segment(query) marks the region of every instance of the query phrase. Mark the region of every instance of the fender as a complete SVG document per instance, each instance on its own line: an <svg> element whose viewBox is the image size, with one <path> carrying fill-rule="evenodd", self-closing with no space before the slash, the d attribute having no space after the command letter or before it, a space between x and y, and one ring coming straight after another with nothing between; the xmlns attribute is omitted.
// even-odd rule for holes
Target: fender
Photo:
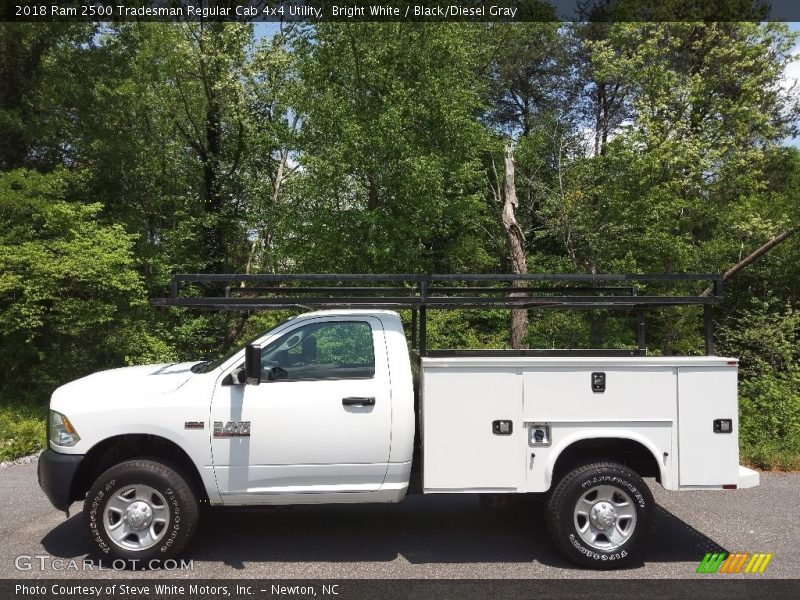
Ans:
<svg viewBox="0 0 800 600"><path fill-rule="evenodd" d="M551 486L555 463L563 452L572 445L580 441L596 439L620 439L638 442L649 451L659 468L662 486L666 489L671 489L670 464L671 456L668 457L666 466L661 458L662 454L655 446L650 439L638 432L620 428L594 428L574 433L566 437L553 446L549 455L545 470L545 482L548 490Z"/></svg>
<svg viewBox="0 0 800 600"><path fill-rule="evenodd" d="M206 431L200 440L190 440L171 429L155 425L151 423L130 424L126 424L109 427L95 433L92 446L85 453L86 455L100 444L111 438L129 435L150 435L162 438L175 444L188 456L199 474L207 495L211 504L219 503L220 499L209 455L207 464L198 463L198 447L207 447L210 433Z"/></svg>

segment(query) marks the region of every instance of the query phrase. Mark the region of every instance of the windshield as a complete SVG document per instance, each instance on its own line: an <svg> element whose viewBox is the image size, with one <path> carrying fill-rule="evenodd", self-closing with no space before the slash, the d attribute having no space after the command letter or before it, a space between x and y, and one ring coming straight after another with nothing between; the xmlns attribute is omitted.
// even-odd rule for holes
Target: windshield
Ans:
<svg viewBox="0 0 800 600"><path fill-rule="evenodd" d="M218 368L228 360L243 349L243 348L275 330L294 318L293 316L292 318L272 329L267 332L260 332L241 345L235 346L219 358L199 362L192 367L192 371L198 373L206 373Z"/></svg>

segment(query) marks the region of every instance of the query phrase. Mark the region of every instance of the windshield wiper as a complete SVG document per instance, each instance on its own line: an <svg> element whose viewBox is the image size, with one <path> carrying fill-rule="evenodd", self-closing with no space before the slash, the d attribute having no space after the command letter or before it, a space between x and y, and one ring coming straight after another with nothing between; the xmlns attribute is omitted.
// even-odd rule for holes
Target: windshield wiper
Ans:
<svg viewBox="0 0 800 600"><path fill-rule="evenodd" d="M197 363L193 365L190 369L193 373L205 372L205 367L213 361L209 360L205 360Z"/></svg>

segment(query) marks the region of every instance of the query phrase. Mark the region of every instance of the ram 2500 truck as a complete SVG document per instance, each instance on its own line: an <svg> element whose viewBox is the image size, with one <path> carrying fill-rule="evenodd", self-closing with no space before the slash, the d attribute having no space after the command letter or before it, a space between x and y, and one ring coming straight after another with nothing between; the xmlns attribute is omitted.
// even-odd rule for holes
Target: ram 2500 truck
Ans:
<svg viewBox="0 0 800 600"><path fill-rule="evenodd" d="M83 499L87 532L101 557L143 561L173 557L186 547L196 529L200 504L246 506L327 503L400 502L413 487L430 494L545 494L547 526L559 551L578 564L606 569L641 560L655 516L654 499L643 477L652 477L667 490L718 490L757 486L758 474L738 464L737 359L712 356L678 357L614 356L568 353L553 356L501 351L409 353L401 319L397 312L369 309L313 311L290 319L239 350L212 362L150 365L102 371L62 386L52 394L48 432L49 446L39 458L39 483L55 507L62 510Z"/></svg>

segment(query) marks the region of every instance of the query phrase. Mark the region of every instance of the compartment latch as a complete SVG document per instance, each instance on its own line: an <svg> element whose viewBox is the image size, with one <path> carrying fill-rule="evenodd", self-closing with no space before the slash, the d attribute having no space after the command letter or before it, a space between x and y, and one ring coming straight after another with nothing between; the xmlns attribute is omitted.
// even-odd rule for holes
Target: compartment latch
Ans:
<svg viewBox="0 0 800 600"><path fill-rule="evenodd" d="M591 388L593 393L601 393L605 392L606 388L606 372L591 372Z"/></svg>
<svg viewBox="0 0 800 600"><path fill-rule="evenodd" d="M713 429L714 433L732 433L732 419L717 419L713 421Z"/></svg>
<svg viewBox="0 0 800 600"><path fill-rule="evenodd" d="M495 420L492 424L492 432L496 435L508 435L512 434L513 430L513 424L511 420Z"/></svg>

